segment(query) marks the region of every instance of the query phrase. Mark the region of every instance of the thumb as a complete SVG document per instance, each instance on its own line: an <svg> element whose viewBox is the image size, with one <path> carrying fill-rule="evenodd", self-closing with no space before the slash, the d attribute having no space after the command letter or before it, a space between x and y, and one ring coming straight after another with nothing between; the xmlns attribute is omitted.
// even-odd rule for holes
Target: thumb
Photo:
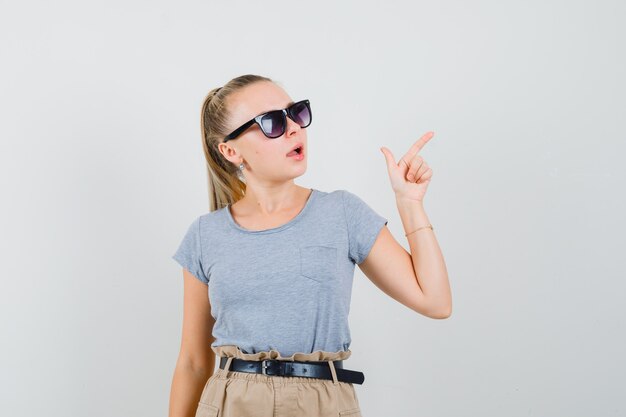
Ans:
<svg viewBox="0 0 626 417"><path fill-rule="evenodd" d="M391 170L392 166L397 168L397 163L396 165L395 159L392 153L389 149L385 147L381 147L380 149L381 151L384 155L389 173L391 174Z"/></svg>

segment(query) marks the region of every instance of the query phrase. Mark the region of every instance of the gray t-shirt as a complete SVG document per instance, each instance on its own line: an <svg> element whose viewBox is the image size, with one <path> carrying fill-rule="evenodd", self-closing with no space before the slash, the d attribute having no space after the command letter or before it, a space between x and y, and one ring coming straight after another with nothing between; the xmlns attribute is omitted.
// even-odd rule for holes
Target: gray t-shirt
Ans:
<svg viewBox="0 0 626 417"><path fill-rule="evenodd" d="M387 219L378 214L356 195L345 190L327 192L313 189L305 206L293 220L278 227L257 231L248 230L238 225L233 218L228 206L199 216L190 225L178 249L172 258L207 285L212 315L215 319L212 346L237 345L245 354L275 349L283 356L290 356L297 352L310 353L319 350L334 352L349 349L351 339L348 321L355 263L360 264L367 256L382 227L387 224Z"/></svg>

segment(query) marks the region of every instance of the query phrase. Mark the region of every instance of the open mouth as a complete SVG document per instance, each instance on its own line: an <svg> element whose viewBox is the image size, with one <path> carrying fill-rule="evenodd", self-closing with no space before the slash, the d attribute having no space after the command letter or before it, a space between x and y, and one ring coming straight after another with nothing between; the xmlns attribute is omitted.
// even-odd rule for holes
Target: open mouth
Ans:
<svg viewBox="0 0 626 417"><path fill-rule="evenodd" d="M300 146L287 154L287 156L293 156L302 154L303 149L302 146Z"/></svg>

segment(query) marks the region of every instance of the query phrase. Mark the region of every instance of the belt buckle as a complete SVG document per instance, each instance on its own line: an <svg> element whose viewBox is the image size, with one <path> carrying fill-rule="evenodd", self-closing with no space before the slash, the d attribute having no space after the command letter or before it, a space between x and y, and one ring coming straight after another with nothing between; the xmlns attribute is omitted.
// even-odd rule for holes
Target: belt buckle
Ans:
<svg viewBox="0 0 626 417"><path fill-rule="evenodd" d="M261 361L261 373L264 375L276 376L277 375L283 375L283 365L281 365L285 362L280 360L274 359L266 359ZM267 364L270 363L277 365L274 373L269 373L268 374L267 369L271 367Z"/></svg>
<svg viewBox="0 0 626 417"><path fill-rule="evenodd" d="M261 373L264 375L268 375L266 371L266 370L268 366L266 363L267 362L270 360L266 359L261 361Z"/></svg>

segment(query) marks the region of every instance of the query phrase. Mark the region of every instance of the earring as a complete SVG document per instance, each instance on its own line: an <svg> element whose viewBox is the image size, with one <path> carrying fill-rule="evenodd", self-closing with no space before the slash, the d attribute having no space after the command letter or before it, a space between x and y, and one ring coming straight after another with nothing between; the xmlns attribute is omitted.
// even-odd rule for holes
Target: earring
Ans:
<svg viewBox="0 0 626 417"><path fill-rule="evenodd" d="M240 181L245 182L245 177L243 173L244 167L243 161L239 166L238 169L238 179L239 177Z"/></svg>

